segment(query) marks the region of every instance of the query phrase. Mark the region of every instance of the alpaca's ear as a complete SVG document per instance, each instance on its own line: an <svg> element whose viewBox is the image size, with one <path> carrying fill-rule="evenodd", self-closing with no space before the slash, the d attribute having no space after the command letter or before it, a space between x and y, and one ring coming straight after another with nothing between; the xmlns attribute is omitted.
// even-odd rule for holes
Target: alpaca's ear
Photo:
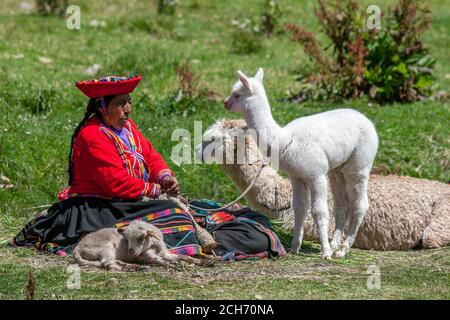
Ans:
<svg viewBox="0 0 450 320"><path fill-rule="evenodd" d="M160 240L163 240L163 238L161 238L161 234L155 230L147 230L147 235L148 237L152 237Z"/></svg>
<svg viewBox="0 0 450 320"><path fill-rule="evenodd" d="M157 238L157 237L156 233L152 230L147 230L147 236L149 237L153 237Z"/></svg>
<svg viewBox="0 0 450 320"><path fill-rule="evenodd" d="M264 75L264 72L262 68L259 68L257 72L254 77L256 79L262 84Z"/></svg>
<svg viewBox="0 0 450 320"><path fill-rule="evenodd" d="M238 70L237 73L238 76L243 85L247 88L248 91L253 92L249 79L247 77L242 71Z"/></svg>

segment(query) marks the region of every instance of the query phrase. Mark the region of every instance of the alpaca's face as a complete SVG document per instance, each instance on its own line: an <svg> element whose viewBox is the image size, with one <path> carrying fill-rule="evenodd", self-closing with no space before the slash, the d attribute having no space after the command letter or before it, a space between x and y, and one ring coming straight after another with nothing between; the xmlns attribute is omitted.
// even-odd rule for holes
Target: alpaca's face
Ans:
<svg viewBox="0 0 450 320"><path fill-rule="evenodd" d="M261 158L258 148L253 139L244 121L240 120L222 120L217 122L206 131L203 136L203 142L199 144L195 147L195 152L196 158L204 163L231 164L250 164Z"/></svg>
<svg viewBox="0 0 450 320"><path fill-rule="evenodd" d="M227 134L222 129L220 124L216 123L204 133L203 138L203 142L199 144L195 147L195 152L196 158L204 163L215 163L220 164L225 163L226 155L226 150L230 148L231 142Z"/></svg>
<svg viewBox="0 0 450 320"><path fill-rule="evenodd" d="M150 224L138 221L132 221L123 233L128 242L128 252L130 256L134 257L138 256L152 247L160 247L161 240L163 242L163 237L161 231L156 227Z"/></svg>
<svg viewBox="0 0 450 320"><path fill-rule="evenodd" d="M258 94L261 90L262 86L263 75L263 71L261 67L253 78L249 78L240 71L237 72L239 79L233 87L231 95L224 101L224 105L227 110L234 112L242 113L246 110L248 103L248 99Z"/></svg>
<svg viewBox="0 0 450 320"><path fill-rule="evenodd" d="M244 87L240 81L237 81L235 85L234 84L233 89L230 96L224 101L224 107L229 111L241 113L245 111L246 103L247 98L251 96L251 93Z"/></svg>

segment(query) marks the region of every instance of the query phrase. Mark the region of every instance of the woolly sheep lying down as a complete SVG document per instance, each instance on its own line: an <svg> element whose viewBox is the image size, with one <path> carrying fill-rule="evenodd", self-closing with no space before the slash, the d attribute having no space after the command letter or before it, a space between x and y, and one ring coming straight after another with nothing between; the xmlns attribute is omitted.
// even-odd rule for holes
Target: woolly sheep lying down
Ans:
<svg viewBox="0 0 450 320"><path fill-rule="evenodd" d="M167 266L172 263L177 263L181 261L198 264L200 260L191 257L169 253L163 239L163 234L158 228L144 221L132 221L123 231L119 231L115 228L104 228L85 236L79 243L74 250L73 255L78 264L86 266L91 266L118 271L123 271L131 269L137 270L143 265L154 265Z"/></svg>
<svg viewBox="0 0 450 320"><path fill-rule="evenodd" d="M353 247L363 249L386 250L408 250L414 248L433 248L450 245L450 186L440 182L403 176L384 176L372 174L369 179L369 208L358 233ZM223 156L223 164L220 165L225 174L229 177L240 191L244 191L257 176L263 157L252 137L247 131L246 121L225 119L218 121L207 130L203 137L204 142L196 147L196 157L201 160L208 158L209 154L206 150L213 150ZM262 171L249 193L245 196L252 208L280 221L285 228L292 229L294 217L292 205L292 187L289 179L283 177L268 165ZM309 215L304 224L304 239L318 241L318 234L312 219ZM237 142L244 138L245 146L244 161L240 164L234 164L230 160L228 165L225 160L236 159L237 153ZM329 236L331 236L334 229L333 200L330 196L328 200L330 213Z"/></svg>

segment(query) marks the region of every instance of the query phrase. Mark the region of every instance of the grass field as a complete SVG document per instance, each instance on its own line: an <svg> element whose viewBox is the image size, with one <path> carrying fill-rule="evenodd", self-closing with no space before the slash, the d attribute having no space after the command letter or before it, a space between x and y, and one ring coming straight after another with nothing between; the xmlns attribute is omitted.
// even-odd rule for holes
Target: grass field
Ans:
<svg viewBox="0 0 450 320"><path fill-rule="evenodd" d="M237 68L252 75L260 66L265 68L265 84L275 119L284 124L298 117L344 106L360 110L373 120L379 132L380 146L375 165L387 172L449 182L450 174L450 106L448 102L427 101L410 104L373 105L362 99L337 104L328 102L288 103L283 101L289 91L295 91L297 84L294 80L298 70L312 64L286 33L263 40L263 49L257 53L242 55L233 53L231 46L232 20L259 14L262 1L182 1L174 17L157 17L154 1L127 0L127 7L118 1L72 1L81 7L81 30L68 30L65 20L55 17L43 17L33 13L26 13L19 8L19 1L3 0L0 4L0 172L9 178L14 187L6 190L0 189L0 243L6 243L37 211L29 208L54 202L57 194L67 183L66 167L71 133L83 116L87 100L74 86L74 81L91 78L82 72L94 63L102 66L100 75L142 73L144 80L134 94L133 119L171 166L181 184L181 192L191 198L209 198L226 202L240 195L216 165L175 165L170 158L172 147L179 142L171 140L172 130L183 127L193 133L194 121L202 121L203 130L219 118L239 116L225 112L222 102L231 89ZM253 299L257 293L264 298L282 299L339 298L450 299L450 249L403 252L372 252L355 249L347 260L322 261L317 253L317 245L307 244L310 251L298 256L289 255L279 260L219 265L211 269L191 268L169 271L160 269L144 274L121 274L82 271L82 289L70 290L66 287L68 259L43 256L25 249L0 248L0 299L24 298L23 290L29 268L35 269L37 299L82 298L174 298L225 299L238 298ZM423 38L436 58L436 90L450 90L450 3L443 0L428 1L432 10L433 24ZM196 111L186 114L169 109L178 88L176 69L186 58L190 59L195 74L199 79L199 86L214 91L216 100L198 102L192 106ZM313 14L314 1L285 0L281 1L284 13L282 22L294 22L315 31L320 29ZM367 269L373 263L381 268L381 290L366 289ZM377 1L382 10L395 1ZM93 19L106 23L105 27L89 25ZM51 63L41 63L40 57L52 59Z"/></svg>

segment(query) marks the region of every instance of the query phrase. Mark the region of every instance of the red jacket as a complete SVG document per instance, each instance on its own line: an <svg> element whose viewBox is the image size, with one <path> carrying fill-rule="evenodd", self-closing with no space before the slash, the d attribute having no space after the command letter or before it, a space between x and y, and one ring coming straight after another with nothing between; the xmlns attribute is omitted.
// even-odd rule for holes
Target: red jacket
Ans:
<svg viewBox="0 0 450 320"><path fill-rule="evenodd" d="M92 195L128 199L138 199L143 196L156 197L160 194L160 182L164 176L173 174L159 153L155 151L152 145L139 131L133 121L129 120L125 127L131 146L137 152L132 152L120 138L109 129L97 118L93 117L83 127L76 138L73 148L73 181L68 190L69 196L84 195Z"/></svg>

